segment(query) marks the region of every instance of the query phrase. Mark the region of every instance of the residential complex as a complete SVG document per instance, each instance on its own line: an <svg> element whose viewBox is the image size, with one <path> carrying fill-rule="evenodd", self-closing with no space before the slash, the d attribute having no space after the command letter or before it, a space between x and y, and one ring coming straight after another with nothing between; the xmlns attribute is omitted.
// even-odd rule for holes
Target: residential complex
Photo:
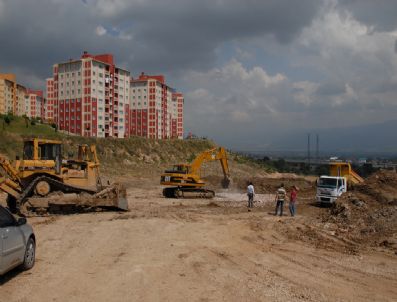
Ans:
<svg viewBox="0 0 397 302"><path fill-rule="evenodd" d="M11 113L20 116L25 115L31 118L44 118L45 106L45 100L42 91L36 91L30 90L21 85L17 83L15 74L0 74L0 114L6 114Z"/></svg>
<svg viewBox="0 0 397 302"><path fill-rule="evenodd" d="M153 76L146 75L143 73L136 79L131 79L131 119L130 134L133 135L151 138L183 138L183 94L177 93L165 83L165 79L163 75Z"/></svg>
<svg viewBox="0 0 397 302"><path fill-rule="evenodd" d="M45 109L46 105L45 102L45 98L43 97L43 93L41 90L33 91L35 90L30 90L28 89L24 96L25 98L25 107L23 111L26 116L30 118L42 118L44 121L45 113Z"/></svg>
<svg viewBox="0 0 397 302"><path fill-rule="evenodd" d="M97 55L92 55L85 52L79 59L53 65L53 78L46 81L46 93L51 102L51 109L48 113L49 116L53 116L54 122L58 124L59 129L72 133L84 136L105 137L115 137L122 138L128 136L129 86L130 73L127 71L114 65L113 60L113 56L109 54Z"/></svg>
<svg viewBox="0 0 397 302"><path fill-rule="evenodd" d="M107 137L115 137L119 138L128 137L132 135L150 138L183 138L183 107L184 101L182 93L177 93L165 83L165 79L163 75L150 76L143 73L136 79L132 78L129 71L115 65L112 54L91 55L85 51L79 60L71 60L53 65L53 77L46 80L46 108L45 115L47 120L52 120L57 124L59 129L82 136Z"/></svg>
<svg viewBox="0 0 397 302"><path fill-rule="evenodd" d="M52 68L52 77L46 79L46 91L44 96L42 91L27 89L16 82L16 76L12 74L0 74L0 114L11 112L16 115L25 115L31 118L41 117L46 123L55 123L59 129L73 134L89 137L110 137L123 138L131 136L138 136L157 139L177 138L183 139L183 117L184 99L183 94L168 86L163 75L147 75L142 72L138 78L132 78L129 71L115 65L113 55L109 54L94 55L84 52L80 58L75 60L71 59L65 62L54 64Z"/></svg>

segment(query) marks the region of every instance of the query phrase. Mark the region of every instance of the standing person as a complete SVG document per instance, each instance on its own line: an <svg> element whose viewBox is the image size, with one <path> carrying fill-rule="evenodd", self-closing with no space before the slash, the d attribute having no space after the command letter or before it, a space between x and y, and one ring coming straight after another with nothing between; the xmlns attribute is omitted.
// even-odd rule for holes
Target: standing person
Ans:
<svg viewBox="0 0 397 302"><path fill-rule="evenodd" d="M290 199L289 206L290 213L292 217L295 216L296 212L296 204L298 188L294 185L292 188L290 195Z"/></svg>
<svg viewBox="0 0 397 302"><path fill-rule="evenodd" d="M253 208L253 203L254 193L255 195L254 187L252 183L253 182L249 182L249 184L247 188L248 202L248 207L250 212L250 208Z"/></svg>
<svg viewBox="0 0 397 302"><path fill-rule="evenodd" d="M285 199L287 194L283 184L283 182L277 190L275 198L276 203L275 216L277 216L278 210L279 206L280 208L280 216L284 215L283 214L283 208Z"/></svg>

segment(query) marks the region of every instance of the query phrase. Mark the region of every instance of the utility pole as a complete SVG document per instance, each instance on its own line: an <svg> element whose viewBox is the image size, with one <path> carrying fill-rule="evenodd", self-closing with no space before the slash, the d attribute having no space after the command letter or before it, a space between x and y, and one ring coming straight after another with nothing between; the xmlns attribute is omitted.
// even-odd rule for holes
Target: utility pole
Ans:
<svg viewBox="0 0 397 302"><path fill-rule="evenodd" d="M307 140L307 155L309 167L310 170L310 156L311 158L310 149L310 135L311 137L310 133L308 133Z"/></svg>
<svg viewBox="0 0 397 302"><path fill-rule="evenodd" d="M318 164L319 161L319 134L316 134L316 160Z"/></svg>

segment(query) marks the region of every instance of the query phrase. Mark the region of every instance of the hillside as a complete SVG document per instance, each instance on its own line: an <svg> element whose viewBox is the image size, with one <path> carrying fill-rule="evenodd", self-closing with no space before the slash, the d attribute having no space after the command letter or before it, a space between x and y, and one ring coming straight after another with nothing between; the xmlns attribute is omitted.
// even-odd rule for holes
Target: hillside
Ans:
<svg viewBox="0 0 397 302"><path fill-rule="evenodd" d="M40 124L26 126L25 120L21 118L15 117L13 121L8 125L3 125L1 118L0 121L0 153L5 155L12 160L17 156L22 156L22 151L23 139L29 137L39 137L51 139L57 139L63 141L64 145L63 155L66 157L70 155L75 155L77 151L77 145L82 144L96 144L98 156L101 163L103 173L109 176L118 176L157 177L163 169L175 163L184 162L190 162L197 154L217 145L209 140L176 140L172 139L166 140L161 140L147 139L139 137L132 137L127 139L99 138L88 138L68 135L57 131L48 125ZM234 154L230 153L230 165L234 173L240 177L263 176L269 169L254 162L247 158ZM203 175L222 174L220 165L213 163L204 164L202 171Z"/></svg>

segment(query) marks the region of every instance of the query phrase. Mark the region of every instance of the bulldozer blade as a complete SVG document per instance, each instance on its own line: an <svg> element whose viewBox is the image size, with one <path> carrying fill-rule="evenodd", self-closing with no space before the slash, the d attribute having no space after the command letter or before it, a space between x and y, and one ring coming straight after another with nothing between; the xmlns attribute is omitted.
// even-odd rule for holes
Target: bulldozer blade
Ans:
<svg viewBox="0 0 397 302"><path fill-rule="evenodd" d="M35 196L28 199L24 204L21 213L25 214L31 210L38 209L41 211L53 212L54 210L57 212L67 212L67 209L72 209L77 212L82 211L87 211L98 209L103 209L127 211L128 209L128 201L125 187L119 184L114 184L97 193L91 194L84 192L78 193L67 193L55 192L45 197L41 197Z"/></svg>

